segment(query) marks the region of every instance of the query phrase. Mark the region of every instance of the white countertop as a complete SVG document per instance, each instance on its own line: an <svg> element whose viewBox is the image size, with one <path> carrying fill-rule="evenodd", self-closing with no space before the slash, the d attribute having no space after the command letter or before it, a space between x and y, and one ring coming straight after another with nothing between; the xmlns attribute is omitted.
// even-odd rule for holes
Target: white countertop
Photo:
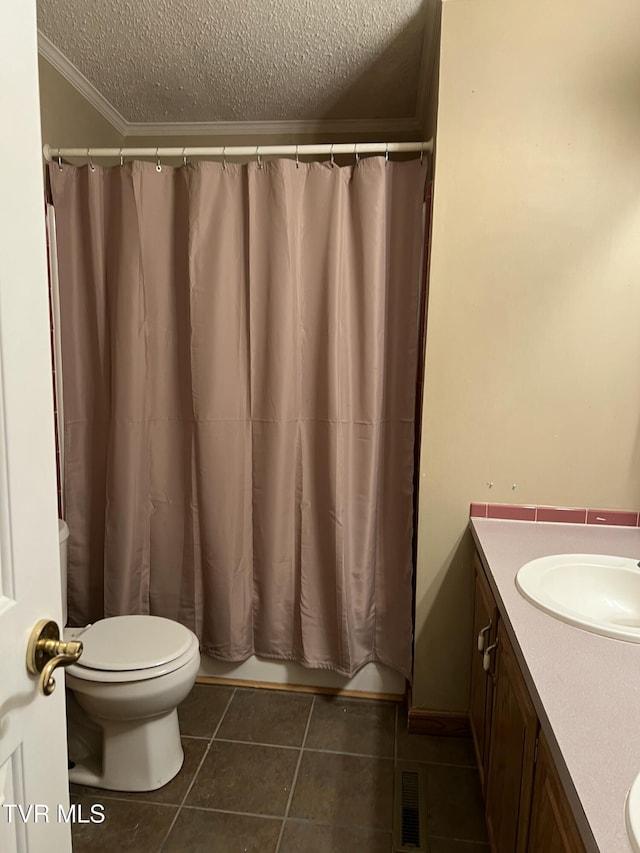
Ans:
<svg viewBox="0 0 640 853"><path fill-rule="evenodd" d="M544 613L522 597L514 584L517 570L531 559L558 553L595 553L640 559L640 528L513 521L472 518L470 527L526 680L543 729L548 740L588 851L607 853L632 853L625 827L624 806L627 793L640 769L640 644L606 638L572 626Z"/></svg>

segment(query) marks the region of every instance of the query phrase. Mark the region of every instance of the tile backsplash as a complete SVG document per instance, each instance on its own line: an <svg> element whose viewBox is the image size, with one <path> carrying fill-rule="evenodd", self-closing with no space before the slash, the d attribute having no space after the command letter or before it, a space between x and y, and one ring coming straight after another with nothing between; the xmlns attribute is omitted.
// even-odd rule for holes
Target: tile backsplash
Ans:
<svg viewBox="0 0 640 853"><path fill-rule="evenodd" d="M640 526L639 511L613 510L525 505L472 502L470 506L470 516L476 518L484 518L528 521L610 525L634 527Z"/></svg>

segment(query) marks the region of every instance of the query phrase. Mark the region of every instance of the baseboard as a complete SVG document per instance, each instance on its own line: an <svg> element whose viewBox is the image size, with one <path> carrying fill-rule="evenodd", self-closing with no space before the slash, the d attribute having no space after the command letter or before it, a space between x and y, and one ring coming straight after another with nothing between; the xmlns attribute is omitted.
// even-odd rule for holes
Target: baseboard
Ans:
<svg viewBox="0 0 640 853"><path fill-rule="evenodd" d="M470 736L470 730L468 716L452 712L435 711L410 708L408 714L408 733L415 734L449 736Z"/></svg>
<svg viewBox="0 0 640 853"><path fill-rule="evenodd" d="M405 700L403 695L391 693L379 693L368 691L362 691L328 687L261 681L208 676L198 676L195 683L227 686L276 690L304 693L311 693L323 695L333 695L351 698L372 699L376 700L391 701L399 703Z"/></svg>
<svg viewBox="0 0 640 853"><path fill-rule="evenodd" d="M470 735L470 728L469 719L466 713L424 709L413 707L410 687L407 694L408 713L407 726L409 733L416 734L457 737Z"/></svg>

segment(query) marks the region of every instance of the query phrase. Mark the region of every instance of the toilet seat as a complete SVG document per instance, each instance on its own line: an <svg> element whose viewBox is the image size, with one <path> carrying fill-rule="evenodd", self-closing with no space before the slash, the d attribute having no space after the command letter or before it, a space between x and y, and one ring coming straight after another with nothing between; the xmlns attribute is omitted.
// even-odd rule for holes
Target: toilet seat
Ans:
<svg viewBox="0 0 640 853"><path fill-rule="evenodd" d="M67 675L87 681L112 682L131 682L155 678L177 670L191 660L199 649L197 637L186 627L170 619L145 615L128 615L103 619L74 634L82 641L84 649L80 660L67 668Z"/></svg>

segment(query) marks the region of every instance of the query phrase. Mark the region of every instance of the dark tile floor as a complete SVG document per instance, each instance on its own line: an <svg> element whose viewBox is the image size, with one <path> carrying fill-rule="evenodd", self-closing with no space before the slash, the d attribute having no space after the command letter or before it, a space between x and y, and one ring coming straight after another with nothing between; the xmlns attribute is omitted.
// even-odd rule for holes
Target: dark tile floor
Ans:
<svg viewBox="0 0 640 853"><path fill-rule="evenodd" d="M129 794L72 786L72 798L82 803L85 814L92 803L104 804L106 820L101 824L74 824L73 853L202 853L391 853L392 827L394 769L398 762L413 762L424 767L427 792L427 827L430 853L488 853L482 801L470 739L417 736L406 733L403 709L392 703L276 691L197 685L179 710L185 757L183 768L176 778L157 792Z"/></svg>

